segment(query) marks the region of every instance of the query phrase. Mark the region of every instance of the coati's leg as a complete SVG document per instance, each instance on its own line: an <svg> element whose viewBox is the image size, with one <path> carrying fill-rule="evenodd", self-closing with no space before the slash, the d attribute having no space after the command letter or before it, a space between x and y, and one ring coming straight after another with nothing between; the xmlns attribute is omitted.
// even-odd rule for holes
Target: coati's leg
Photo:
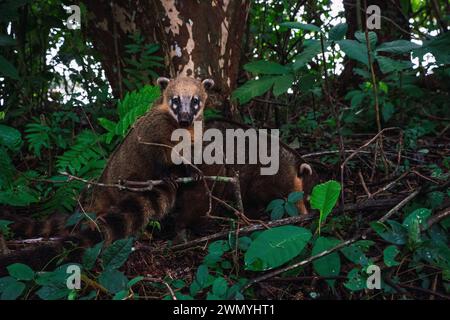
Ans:
<svg viewBox="0 0 450 320"><path fill-rule="evenodd" d="M176 188L172 185L168 184L164 184L156 187L151 191L145 194L130 193L112 210L104 209L108 212L101 214L95 222L95 226L90 225L75 234L64 237L62 240L50 245L45 245L34 248L14 252L4 256L0 256L0 276L6 275L7 271L6 267L13 263L23 263L38 271L48 267L54 267L56 262L63 252L70 252L66 261L79 262L85 248L104 240L106 245L118 239L124 238L138 234L148 223L152 219L159 220L169 212L174 205L176 197ZM53 261L48 265L49 261Z"/></svg>

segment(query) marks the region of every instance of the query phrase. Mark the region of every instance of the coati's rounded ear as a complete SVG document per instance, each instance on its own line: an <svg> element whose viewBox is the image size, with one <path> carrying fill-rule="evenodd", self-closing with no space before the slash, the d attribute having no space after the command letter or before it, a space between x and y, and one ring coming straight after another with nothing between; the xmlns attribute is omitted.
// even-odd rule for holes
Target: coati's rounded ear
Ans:
<svg viewBox="0 0 450 320"><path fill-rule="evenodd" d="M159 85L162 91L163 90L166 88L170 81L171 80L165 77L159 77L156 82L157 82L157 85Z"/></svg>
<svg viewBox="0 0 450 320"><path fill-rule="evenodd" d="M202 81L202 83L203 87L207 90L211 89L214 85L214 81L211 79L206 79Z"/></svg>

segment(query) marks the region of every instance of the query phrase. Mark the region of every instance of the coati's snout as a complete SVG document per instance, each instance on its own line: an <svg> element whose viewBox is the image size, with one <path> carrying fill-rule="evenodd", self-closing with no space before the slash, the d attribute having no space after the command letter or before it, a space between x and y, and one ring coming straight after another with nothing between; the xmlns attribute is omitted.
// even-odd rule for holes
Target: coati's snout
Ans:
<svg viewBox="0 0 450 320"><path fill-rule="evenodd" d="M164 103L168 106L169 112L181 127L190 127L194 121L201 118L207 97L206 91L214 86L214 81L210 79L206 79L201 82L193 78L187 77L179 77L175 79L171 79L160 77L157 81L163 92Z"/></svg>
<svg viewBox="0 0 450 320"><path fill-rule="evenodd" d="M181 127L189 127L200 111L201 113L200 99L196 96L190 97L192 96L173 96L169 102L169 106L172 111L176 117L176 119Z"/></svg>

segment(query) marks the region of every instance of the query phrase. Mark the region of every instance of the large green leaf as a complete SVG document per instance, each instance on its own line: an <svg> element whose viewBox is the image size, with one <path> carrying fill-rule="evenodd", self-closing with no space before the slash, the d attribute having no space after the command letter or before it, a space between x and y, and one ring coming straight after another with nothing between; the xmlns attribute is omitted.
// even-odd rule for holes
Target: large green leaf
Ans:
<svg viewBox="0 0 450 320"><path fill-rule="evenodd" d="M103 272L99 277L99 283L104 287L110 292L114 294L122 290L127 289L128 280L126 276L121 272L113 269L108 269Z"/></svg>
<svg viewBox="0 0 450 320"><path fill-rule="evenodd" d="M332 210L338 200L341 189L340 185L337 181L331 180L325 183L317 185L313 188L310 201L312 208L320 210L320 224L326 220L326 218Z"/></svg>
<svg viewBox="0 0 450 320"><path fill-rule="evenodd" d="M345 39L347 40L341 40L336 43L338 43L340 47L349 58L356 60L368 66L368 53L366 45L355 40L349 40Z"/></svg>
<svg viewBox="0 0 450 320"><path fill-rule="evenodd" d="M102 255L103 265L105 270L110 269L114 269L118 268L123 265L123 264L127 259L132 250L132 246L134 239L132 237L125 239L120 239L116 241L107 248Z"/></svg>
<svg viewBox="0 0 450 320"><path fill-rule="evenodd" d="M0 75L1 75L17 80L19 79L19 75L17 69L7 60L2 56L0 54Z"/></svg>
<svg viewBox="0 0 450 320"><path fill-rule="evenodd" d="M244 69L250 72L257 74L279 75L281 75L285 74L289 72L289 68L287 68L287 67L274 62L269 61L259 60L260 61L256 61L248 63L244 65Z"/></svg>
<svg viewBox="0 0 450 320"><path fill-rule="evenodd" d="M373 230L382 238L387 241L391 243L399 245L403 245L406 243L408 235L407 230L404 226L397 222L392 220L387 220L387 225L379 222L372 222L370 225Z"/></svg>
<svg viewBox="0 0 450 320"><path fill-rule="evenodd" d="M273 93L276 97L286 92L292 85L294 81L294 76L291 74L284 74L286 75L282 75L275 78L274 83L273 89Z"/></svg>
<svg viewBox="0 0 450 320"><path fill-rule="evenodd" d="M249 101L253 98L261 95L270 90L275 81L275 77L267 76L256 80L250 80L240 87L235 90L232 95L232 97L238 99L241 104L243 104Z"/></svg>
<svg viewBox="0 0 450 320"><path fill-rule="evenodd" d="M419 45L407 40L394 40L396 41L387 42L383 43L375 49L377 50L375 51L387 52L397 54L401 54L410 52L413 50L420 48L420 45Z"/></svg>
<svg viewBox="0 0 450 320"><path fill-rule="evenodd" d="M312 236L310 231L301 227L287 225L280 227L270 229L262 232L258 236L251 244L245 255L245 267L247 270L258 271L268 270L279 266L289 261L300 253L304 248Z"/></svg>
<svg viewBox="0 0 450 320"><path fill-rule="evenodd" d="M409 61L405 60L395 60L387 57L381 56L377 56L377 58L376 59L379 65L381 71L386 74L392 72L397 71L401 71L403 70L412 68L413 64Z"/></svg>
<svg viewBox="0 0 450 320"><path fill-rule="evenodd" d="M329 32L328 36L329 40L335 41L342 40L346 34L348 27L349 26L345 23L340 23L333 27Z"/></svg>
<svg viewBox="0 0 450 320"><path fill-rule="evenodd" d="M33 279L35 274L33 270L28 266L24 264L20 263L15 263L7 267L8 273L13 277L18 280L31 280Z"/></svg>
<svg viewBox="0 0 450 320"><path fill-rule="evenodd" d="M293 69L296 71L303 67L321 52L321 45L320 41L316 40L311 41L309 45L305 47L305 49L296 56L294 58Z"/></svg>
<svg viewBox="0 0 450 320"><path fill-rule="evenodd" d="M341 266L340 259L338 252L334 252L312 262L315 271L321 276L326 277L337 276L339 275ZM321 237L319 237L316 241L313 247L312 252L313 256L330 249L337 245L340 241L336 239ZM334 286L335 280L331 279L326 281L330 286Z"/></svg>
<svg viewBox="0 0 450 320"><path fill-rule="evenodd" d="M279 24L282 26L292 29L299 29L307 31L320 32L320 28L318 26L311 24L306 24L298 22L284 22Z"/></svg>

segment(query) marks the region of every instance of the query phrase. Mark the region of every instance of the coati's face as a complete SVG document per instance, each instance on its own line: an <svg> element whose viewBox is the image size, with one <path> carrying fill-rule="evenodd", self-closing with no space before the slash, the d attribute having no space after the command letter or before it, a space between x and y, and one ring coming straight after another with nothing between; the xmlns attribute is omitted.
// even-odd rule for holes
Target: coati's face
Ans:
<svg viewBox="0 0 450 320"><path fill-rule="evenodd" d="M201 118L207 97L206 90L210 89L214 84L213 80L209 79L206 79L201 82L193 78L187 77L179 77L171 80L161 77L157 81L163 91L163 95L164 103L168 106L170 115L171 114L181 127L190 127L196 119Z"/></svg>

